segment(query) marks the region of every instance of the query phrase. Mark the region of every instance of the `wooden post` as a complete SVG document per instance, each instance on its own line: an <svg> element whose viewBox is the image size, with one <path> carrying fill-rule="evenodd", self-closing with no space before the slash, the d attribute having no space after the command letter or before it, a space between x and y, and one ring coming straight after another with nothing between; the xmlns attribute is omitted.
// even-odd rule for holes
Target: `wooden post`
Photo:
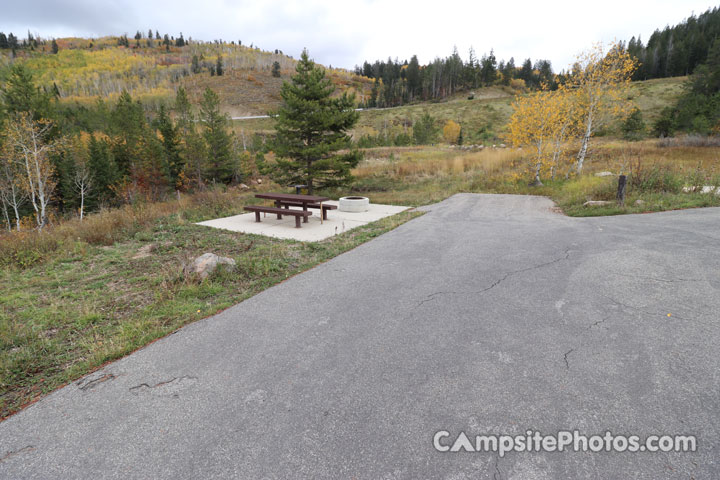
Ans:
<svg viewBox="0 0 720 480"><path fill-rule="evenodd" d="M626 183L627 179L626 175L619 175L618 179L617 201L619 206L625 206Z"/></svg>

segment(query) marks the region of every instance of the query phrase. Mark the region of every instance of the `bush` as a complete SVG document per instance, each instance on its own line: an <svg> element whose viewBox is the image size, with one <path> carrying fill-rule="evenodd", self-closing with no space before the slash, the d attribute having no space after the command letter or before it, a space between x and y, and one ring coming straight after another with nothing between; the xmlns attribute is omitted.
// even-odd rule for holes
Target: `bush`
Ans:
<svg viewBox="0 0 720 480"><path fill-rule="evenodd" d="M639 192L672 193L677 193L681 192L685 182L684 178L670 170L669 166L662 166L654 165L648 169L644 168L640 161L631 168L628 182L631 188Z"/></svg>
<svg viewBox="0 0 720 480"><path fill-rule="evenodd" d="M560 205L574 205L581 204L589 200L614 200L616 195L617 187L617 183L615 177L598 177L585 175L564 183L558 196Z"/></svg>
<svg viewBox="0 0 720 480"><path fill-rule="evenodd" d="M635 107L628 117L621 123L621 131L624 139L632 141L638 140L644 137L646 126L641 111Z"/></svg>
<svg viewBox="0 0 720 480"><path fill-rule="evenodd" d="M426 111L421 118L414 123L413 128L413 137L415 141L415 144L422 145L430 144L435 142L438 134L438 130L435 119Z"/></svg>
<svg viewBox="0 0 720 480"><path fill-rule="evenodd" d="M448 120L443 128L443 137L446 142L450 144L456 144L458 140L460 133L461 129L460 125L452 120Z"/></svg>

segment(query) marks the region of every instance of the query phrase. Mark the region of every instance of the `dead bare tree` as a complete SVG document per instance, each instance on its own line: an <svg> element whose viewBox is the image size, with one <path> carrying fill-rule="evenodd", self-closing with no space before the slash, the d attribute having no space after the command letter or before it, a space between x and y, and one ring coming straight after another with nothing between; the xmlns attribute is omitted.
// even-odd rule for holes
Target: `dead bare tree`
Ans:
<svg viewBox="0 0 720 480"><path fill-rule="evenodd" d="M21 221L19 211L21 206L27 199L26 190L22 188L22 172L18 169L18 165L13 162L7 144L0 152L0 203L2 203L3 212L7 225L8 230L12 231L12 223L9 214L10 207L14 213L15 221L15 225L18 232L21 228Z"/></svg>
<svg viewBox="0 0 720 480"><path fill-rule="evenodd" d="M14 151L16 160L24 169L26 176L24 184L35 213L37 226L40 230L47 224L48 218L47 208L50 202L55 186L53 165L48 156L58 148L59 142L48 139L52 126L50 122L42 120L35 121L30 114L23 112L14 116L8 124L8 146Z"/></svg>
<svg viewBox="0 0 720 480"><path fill-rule="evenodd" d="M75 174L73 179L76 192L80 195L80 209L79 211L80 221L82 221L84 217L84 206L86 197L92 188L92 175L87 164L83 162L76 165Z"/></svg>

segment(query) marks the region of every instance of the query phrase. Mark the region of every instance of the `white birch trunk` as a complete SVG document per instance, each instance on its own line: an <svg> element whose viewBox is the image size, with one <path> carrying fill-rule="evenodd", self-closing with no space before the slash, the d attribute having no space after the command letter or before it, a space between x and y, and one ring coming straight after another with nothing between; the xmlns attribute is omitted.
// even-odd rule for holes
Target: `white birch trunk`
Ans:
<svg viewBox="0 0 720 480"><path fill-rule="evenodd" d="M593 117L592 109L588 115L586 126L586 130L582 138L580 150L579 150L576 163L576 172L579 176L581 174L585 157L586 157L589 140L592 133Z"/></svg>

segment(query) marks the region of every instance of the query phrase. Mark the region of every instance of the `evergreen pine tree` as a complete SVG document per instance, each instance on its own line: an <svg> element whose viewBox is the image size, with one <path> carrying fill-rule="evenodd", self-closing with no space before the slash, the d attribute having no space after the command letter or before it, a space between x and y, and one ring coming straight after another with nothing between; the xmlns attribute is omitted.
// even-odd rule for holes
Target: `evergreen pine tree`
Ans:
<svg viewBox="0 0 720 480"><path fill-rule="evenodd" d="M17 37L16 37L12 32L8 34L8 47L14 51L19 47L19 45Z"/></svg>
<svg viewBox="0 0 720 480"><path fill-rule="evenodd" d="M9 47L9 43L6 35L2 32L0 32L0 49L8 49Z"/></svg>
<svg viewBox="0 0 720 480"><path fill-rule="evenodd" d="M6 83L2 89L3 106L6 113L10 114L24 112L31 113L34 119L47 118L51 116L51 108L49 94L36 88L30 71L22 64L16 63L11 66Z"/></svg>
<svg viewBox="0 0 720 480"><path fill-rule="evenodd" d="M343 94L340 98L331 98L335 88L330 80L325 77L325 71L311 60L304 49L291 82L284 82L281 92L283 104L275 117L276 136L273 143L277 162L271 173L280 184L306 184L311 195L316 188L336 186L349 182L352 178L350 171L360 160L360 153L354 150L337 153L350 147L350 138L346 132L357 122L358 114L354 110L354 95Z"/></svg>
<svg viewBox="0 0 720 480"><path fill-rule="evenodd" d="M197 132L195 126L195 118L185 89L181 86L177 91L174 109L177 117L177 128L182 141L181 147L182 155L185 161L183 172L184 177L192 180L199 189L203 186L205 174L207 170L207 160L206 149L204 140Z"/></svg>
<svg viewBox="0 0 720 480"><path fill-rule="evenodd" d="M232 144L230 135L228 131L228 120L225 114L221 113L219 107L220 101L216 93L209 88L205 89L200 105L200 115L204 128L203 136L207 147L208 159L208 174L213 181L226 182L231 179L232 171Z"/></svg>
<svg viewBox="0 0 720 480"><path fill-rule="evenodd" d="M222 56L218 55L216 62L215 73L218 76L222 76L224 72L223 67L223 65Z"/></svg>
<svg viewBox="0 0 720 480"><path fill-rule="evenodd" d="M439 128L437 127L435 119L426 111L419 120L416 121L413 126L413 137L416 144L421 145L434 143L437 139Z"/></svg>
<svg viewBox="0 0 720 480"><path fill-rule="evenodd" d="M161 104L156 122L156 126L162 137L162 144L164 152L164 172L171 186L175 186L178 181L179 175L184 166L184 160L181 156L181 149L178 129L168 114L164 105Z"/></svg>
<svg viewBox="0 0 720 480"><path fill-rule="evenodd" d="M127 91L123 91L120 96L116 105L111 114L111 132L114 136L113 149L113 154L121 175L133 176L138 174L141 160L143 159L142 142L147 127L142 106L139 102L134 102Z"/></svg>
<svg viewBox="0 0 720 480"><path fill-rule="evenodd" d="M271 72L273 77L280 77L281 75L281 68L279 62L275 61L272 65L272 70Z"/></svg>
<svg viewBox="0 0 720 480"><path fill-rule="evenodd" d="M106 141L96 139L95 135L90 136L88 159L88 166L93 175L94 193L88 200L88 211L100 204L108 203L113 197L113 192L111 188L118 181L118 169L111 153L110 148Z"/></svg>
<svg viewBox="0 0 720 480"><path fill-rule="evenodd" d="M53 39L52 42L51 46L52 52L53 54L57 54L59 50L58 44L57 43L55 39Z"/></svg>

